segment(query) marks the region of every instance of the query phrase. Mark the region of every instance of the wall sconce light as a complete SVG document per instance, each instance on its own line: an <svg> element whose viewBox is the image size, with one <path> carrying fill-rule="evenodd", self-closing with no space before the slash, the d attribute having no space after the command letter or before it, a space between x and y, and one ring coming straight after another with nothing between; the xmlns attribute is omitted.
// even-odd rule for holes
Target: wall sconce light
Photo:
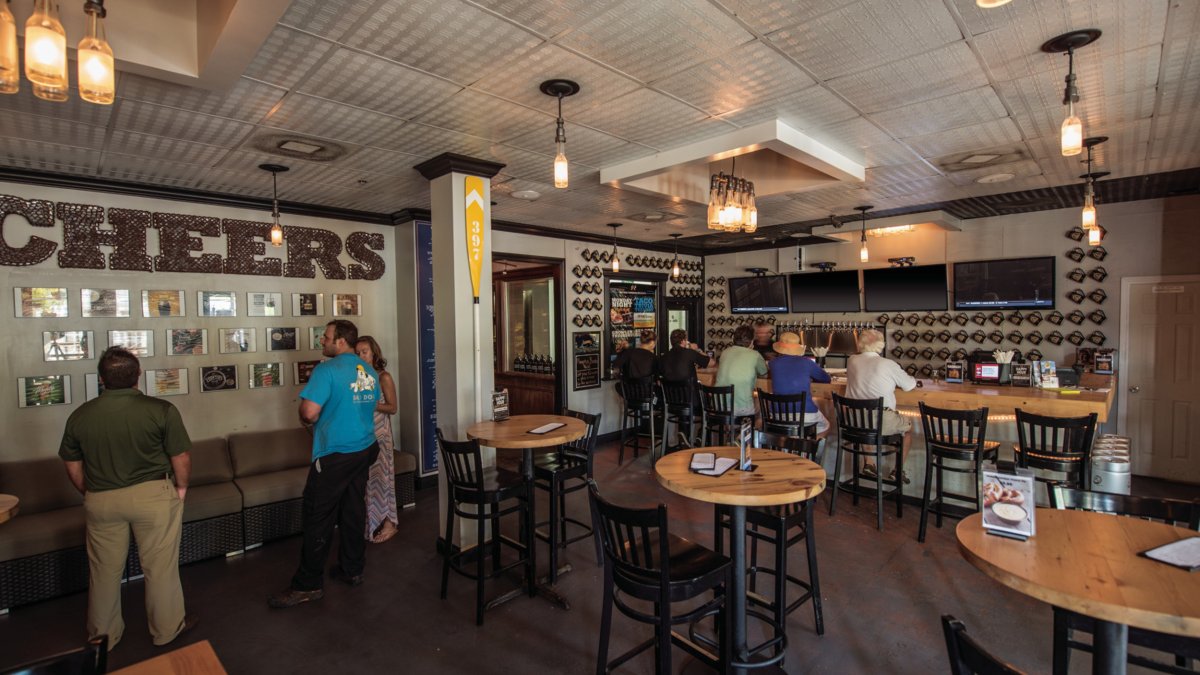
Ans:
<svg viewBox="0 0 1200 675"><path fill-rule="evenodd" d="M617 242L617 228L621 227L622 223L610 223L607 225L613 229L613 249L611 257L611 269L613 273L618 273L620 270L620 263L618 255Z"/></svg>
<svg viewBox="0 0 1200 675"><path fill-rule="evenodd" d="M278 205L277 186L277 174L288 171L289 167L276 164L263 164L258 167L263 170L271 173L272 177L272 189L273 193L272 210L273 225L270 231L270 242L273 247L281 247L283 242L283 229L280 223L280 214Z"/></svg>
<svg viewBox="0 0 1200 675"><path fill-rule="evenodd" d="M671 276L672 280L678 280L681 275L681 268L678 253L678 239L683 235L680 233L673 233L669 236L675 241L674 248L674 258L671 271Z"/></svg>
<svg viewBox="0 0 1200 675"><path fill-rule="evenodd" d="M861 246L859 254L860 256L860 263L865 263L869 262L869 253L867 243L865 224L866 222L866 213L874 207L870 205L865 205L854 207L861 213L862 225Z"/></svg>
<svg viewBox="0 0 1200 675"><path fill-rule="evenodd" d="M1097 29L1084 29L1063 34L1049 40L1040 47L1042 51L1048 53L1067 53L1069 61L1069 69L1065 81L1063 104L1068 106L1067 115L1061 127L1061 152L1063 156L1075 156L1082 151L1083 134L1082 121L1075 115L1074 104L1080 99L1073 66L1075 50L1090 44L1100 37L1101 31Z"/></svg>
<svg viewBox="0 0 1200 675"><path fill-rule="evenodd" d="M551 79L541 83L539 88L542 93L557 98L558 109L555 138L556 154L553 167L554 184L555 188L567 188L569 184L569 166L566 154L566 142L564 122L562 114L562 101L564 97L575 95L581 90L579 84L573 81L564 79Z"/></svg>

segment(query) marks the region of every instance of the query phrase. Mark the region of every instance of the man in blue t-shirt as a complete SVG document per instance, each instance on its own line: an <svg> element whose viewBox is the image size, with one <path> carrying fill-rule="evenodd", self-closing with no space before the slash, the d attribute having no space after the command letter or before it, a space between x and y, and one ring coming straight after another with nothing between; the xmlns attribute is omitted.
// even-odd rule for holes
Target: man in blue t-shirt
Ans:
<svg viewBox="0 0 1200 675"><path fill-rule="evenodd" d="M773 346L774 351L778 354L769 364L772 393L784 395L806 394L805 425L816 424L816 435L819 440L825 438L830 428L829 423L812 399L811 382L829 383L831 379L830 375L812 360L804 356L806 348L796 333L784 332Z"/></svg>
<svg viewBox="0 0 1200 675"><path fill-rule="evenodd" d="M276 608L290 607L323 597L323 574L335 523L339 526L338 566L331 571L332 576L352 586L360 585L365 565L365 540L362 534L366 526L365 488L369 470L380 452L375 436L373 415L378 399L377 372L354 353L359 331L349 320L340 319L329 322L321 339L323 355L331 358L317 365L301 394L300 419L313 433L312 462L303 494L303 541L300 564L288 588L269 597L269 606Z"/></svg>

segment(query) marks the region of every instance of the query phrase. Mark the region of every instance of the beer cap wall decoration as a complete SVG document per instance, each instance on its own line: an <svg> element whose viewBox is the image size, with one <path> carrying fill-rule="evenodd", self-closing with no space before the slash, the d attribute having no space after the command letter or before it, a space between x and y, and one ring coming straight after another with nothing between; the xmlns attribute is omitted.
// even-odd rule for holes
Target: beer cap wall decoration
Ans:
<svg viewBox="0 0 1200 675"><path fill-rule="evenodd" d="M1027 334L1026 337L1032 344L1036 345L1040 344L1043 340L1043 336L1040 332L1035 330Z"/></svg>
<svg viewBox="0 0 1200 675"><path fill-rule="evenodd" d="M1063 323L1064 317L1060 311L1054 310L1047 316L1047 320L1051 323L1055 325L1060 325Z"/></svg>
<svg viewBox="0 0 1200 675"><path fill-rule="evenodd" d="M1079 247L1075 247L1066 253L1066 256L1073 261L1077 263L1082 262L1086 255L1084 251Z"/></svg>
<svg viewBox="0 0 1200 675"><path fill-rule="evenodd" d="M1107 250L1102 246L1096 246L1089 249L1088 256L1098 261L1103 261L1108 254Z"/></svg>
<svg viewBox="0 0 1200 675"><path fill-rule="evenodd" d="M1037 326L1044 320L1042 315L1040 311L1035 311L1028 314L1026 318L1032 325Z"/></svg>
<svg viewBox="0 0 1200 675"><path fill-rule="evenodd" d="M1102 346L1106 342L1106 337L1104 333L1100 331L1094 331L1087 337L1088 341L1098 346Z"/></svg>
<svg viewBox="0 0 1200 675"><path fill-rule="evenodd" d="M1068 314L1066 318L1070 322L1075 325L1081 325L1086 317L1081 311L1077 309Z"/></svg>
<svg viewBox="0 0 1200 675"><path fill-rule="evenodd" d="M1088 294L1088 298L1094 302L1098 304L1102 304L1107 298L1106 292L1102 289L1096 289Z"/></svg>
<svg viewBox="0 0 1200 675"><path fill-rule="evenodd" d="M1067 336L1067 340L1072 344L1076 346L1080 345L1084 342L1085 338L1082 332L1078 331L1074 331Z"/></svg>
<svg viewBox="0 0 1200 675"><path fill-rule="evenodd" d="M1086 236L1086 232L1079 226L1075 226L1066 232L1065 235L1067 238L1077 242L1081 241Z"/></svg>
<svg viewBox="0 0 1200 675"><path fill-rule="evenodd" d="M1085 293L1082 289L1076 288L1071 291L1067 294L1067 298L1076 304L1081 304L1086 297Z"/></svg>
<svg viewBox="0 0 1200 675"><path fill-rule="evenodd" d="M1103 324L1106 320L1106 315L1103 310L1097 309L1088 314L1088 319L1094 323L1098 325Z"/></svg>
<svg viewBox="0 0 1200 675"><path fill-rule="evenodd" d="M1089 272L1088 276L1096 282L1103 282L1107 278L1108 274L1104 267L1099 266Z"/></svg>
<svg viewBox="0 0 1200 675"><path fill-rule="evenodd" d="M1047 336L1047 340L1051 343L1055 345L1061 345L1064 340L1064 336L1057 330L1052 332Z"/></svg>
<svg viewBox="0 0 1200 675"><path fill-rule="evenodd" d="M1087 273L1081 268L1073 268L1067 275L1067 278L1076 283L1082 283L1087 277Z"/></svg>

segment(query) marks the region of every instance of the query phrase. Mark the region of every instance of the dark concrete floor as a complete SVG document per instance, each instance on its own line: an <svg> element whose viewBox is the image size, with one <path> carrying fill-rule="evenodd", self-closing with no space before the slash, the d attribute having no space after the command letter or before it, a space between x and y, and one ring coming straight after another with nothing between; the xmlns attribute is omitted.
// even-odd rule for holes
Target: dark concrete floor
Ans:
<svg viewBox="0 0 1200 675"><path fill-rule="evenodd" d="M602 575L589 541L574 544L565 555L575 570L561 578L558 588L573 604L566 612L540 599L519 598L486 614L484 627L473 624L474 582L452 574L449 600L439 600L440 562L434 543L438 532L436 490L423 490L416 507L400 513L400 534L386 544L369 546L366 584L354 589L329 581L324 599L288 610L268 610L265 595L286 585L299 557L299 537L274 542L241 556L198 563L181 569L189 611L199 614L200 625L170 648L207 638L230 673L410 672L415 673L594 673L600 615ZM855 508L845 494L839 497L837 516L827 516L828 496L822 494L816 524L826 629L824 637L814 634L811 608L805 606L789 617L789 645L785 668L788 673L937 673L947 669L939 616L953 613L990 649L1033 673L1048 673L1051 653L1051 611L1048 606L998 585L964 561L957 550L952 519L941 530L931 528L925 545L915 541L919 510L907 507L901 520L888 505L884 532L874 530L874 501L864 500ZM85 593L17 609L0 619L0 666L74 647L84 640ZM712 508L658 488L646 457L617 466L614 446L598 452L597 477L603 491L615 501L633 504L668 503L674 532L711 545ZM128 583L124 598L127 633L110 657L113 669L165 652L151 645L143 609L143 583ZM650 630L614 612L613 656L648 636ZM675 672L699 673L707 671L677 649L674 653ZM627 664L620 672L653 673L652 651ZM570 497L570 510L581 517L587 513L583 492ZM1071 672L1088 673L1090 659L1077 654ZM803 546L789 557L794 570L804 570ZM488 588L489 598L511 587L500 580ZM545 546L539 549L539 564L545 568ZM539 510L545 510L544 493L539 493Z"/></svg>

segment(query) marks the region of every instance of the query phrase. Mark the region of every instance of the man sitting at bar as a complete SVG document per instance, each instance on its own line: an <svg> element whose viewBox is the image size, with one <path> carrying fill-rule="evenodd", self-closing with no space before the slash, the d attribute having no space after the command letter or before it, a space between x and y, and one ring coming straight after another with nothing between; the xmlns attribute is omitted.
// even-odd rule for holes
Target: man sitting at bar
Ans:
<svg viewBox="0 0 1200 675"><path fill-rule="evenodd" d="M671 348L659 361L659 371L664 381L671 383L696 383L696 368L709 368L716 365L715 360L710 358L697 344L689 342L687 332L682 329L676 329L670 333Z"/></svg>
<svg viewBox="0 0 1200 675"><path fill-rule="evenodd" d="M816 439L825 439L830 429L830 424L812 399L811 382L830 383L831 376L811 358L804 356L806 348L796 333L784 332L773 346L774 350L778 355L769 364L772 393L784 395L794 395L802 393L806 395L805 415L804 420L805 426L816 424Z"/></svg>
<svg viewBox="0 0 1200 675"><path fill-rule="evenodd" d="M769 360L775 357L776 353L773 349L773 344L774 330L773 326L765 321L760 320L755 322L753 329L754 331L754 342L753 347L765 360Z"/></svg>
<svg viewBox="0 0 1200 675"><path fill-rule="evenodd" d="M900 414L896 409L895 388L909 391L917 387L917 381L909 375L895 362L885 358L881 354L885 346L885 336L877 330L869 329L859 334L858 341L859 353L848 358L846 397L856 399L883 399L884 407L882 423L882 433L884 437L903 434L901 465L905 462L911 448L912 425L910 420ZM877 476L877 468L868 462L862 471L869 476ZM907 485L911 481L905 471L901 476ZM889 480L895 480L895 469L888 476Z"/></svg>
<svg viewBox="0 0 1200 675"><path fill-rule="evenodd" d="M636 348L627 348L620 352L612 364L613 369L619 372L622 380L641 381L648 381L656 374L656 359L655 355L656 337L655 331L650 329L641 330L639 343Z"/></svg>
<svg viewBox="0 0 1200 675"><path fill-rule="evenodd" d="M715 386L734 386L733 404L735 416L754 416L755 410L753 395L757 378L764 376L768 373L766 362L758 351L751 348L755 335L755 329L747 324L736 328L733 335L733 345L723 351L719 360Z"/></svg>

